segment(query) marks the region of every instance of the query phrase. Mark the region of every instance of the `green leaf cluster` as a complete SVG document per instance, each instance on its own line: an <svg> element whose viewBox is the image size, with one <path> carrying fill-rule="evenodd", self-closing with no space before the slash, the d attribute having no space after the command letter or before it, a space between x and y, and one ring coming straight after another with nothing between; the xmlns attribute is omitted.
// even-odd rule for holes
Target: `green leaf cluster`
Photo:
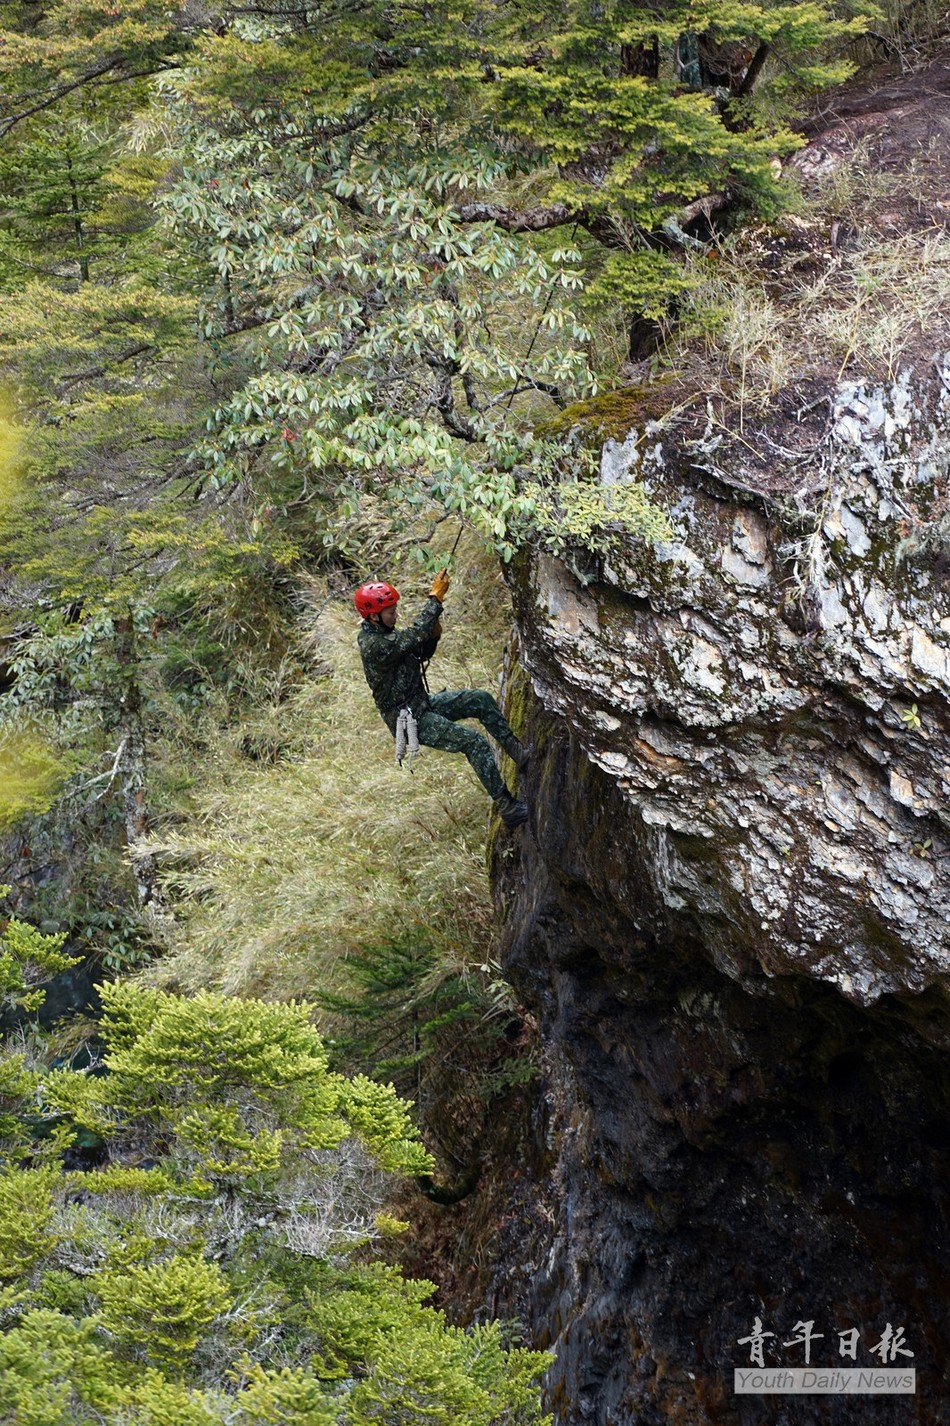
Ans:
<svg viewBox="0 0 950 1426"><path fill-rule="evenodd" d="M45 935L32 925L13 916L0 919L0 1006L7 1010L16 1008L32 1012L42 1004L45 993L37 984L78 963L80 958L63 954L61 949L66 939L65 933ZM9 895L11 887L0 885L0 900Z"/></svg>
<svg viewBox="0 0 950 1426"><path fill-rule="evenodd" d="M238 1180L253 1183L263 1202L279 1192L280 1185L309 1166L316 1181L322 1159L354 1135L385 1169L403 1173L424 1172L432 1163L413 1130L407 1108L390 1087L359 1078L353 1082L328 1071L326 1055L306 1004L232 1000L206 991L188 999L126 983L104 986L102 1032L108 1046L105 1078L84 1078L67 1071L51 1074L45 1090L50 1107L80 1126L114 1140L118 1136L156 1145L171 1141L175 1148L168 1161L184 1183L192 1183L200 1193Z"/></svg>
<svg viewBox="0 0 950 1426"><path fill-rule="evenodd" d="M415 1173L432 1166L402 1103L387 1086L332 1074L305 1005L237 1001L206 993L189 1000L127 983L104 988L103 1062L96 1073L65 1069L27 1071L21 1059L0 1058L0 1091L9 1103L34 1099L36 1134L56 1126L55 1152L45 1163L23 1159L18 1141L9 1140L0 1188L0 1416L19 1426L122 1426L131 1420L163 1426L284 1426L358 1426L399 1419L461 1420L472 1426L542 1426L536 1383L548 1357L509 1346L497 1324L462 1332L425 1304L433 1284L406 1282L394 1268L350 1260L354 1248L372 1241L384 1202L383 1172ZM102 1167L64 1170L56 1155L82 1132L108 1152Z"/></svg>

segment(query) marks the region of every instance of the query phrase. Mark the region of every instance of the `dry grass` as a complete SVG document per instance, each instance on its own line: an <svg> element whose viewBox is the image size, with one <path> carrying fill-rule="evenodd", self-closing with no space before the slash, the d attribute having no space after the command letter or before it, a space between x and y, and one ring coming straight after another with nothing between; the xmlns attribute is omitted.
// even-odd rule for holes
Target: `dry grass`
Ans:
<svg viewBox="0 0 950 1426"><path fill-rule="evenodd" d="M253 717L215 731L193 793L193 813L180 826L151 843L164 868L165 895L175 911L167 954L147 972L151 980L189 990L211 985L228 993L286 998L309 995L334 983L334 966L352 948L422 925L439 938L450 965L484 961L491 932L485 849L488 801L464 759L426 750L412 774L395 768L392 740L369 697L356 650L357 619L348 600L330 599L318 580L303 588L299 633L316 675L289 695L277 683ZM463 542L447 607L443 644L429 677L433 688L479 685L494 689L508 622L506 593L491 560ZM428 586L418 578L404 585L404 623Z"/></svg>
<svg viewBox="0 0 950 1426"><path fill-rule="evenodd" d="M950 236L942 229L910 234L842 257L829 267L808 289L801 304L802 327L816 349L830 354L842 373L853 359L873 373L893 378L902 362L930 333L946 327L946 314L950 300Z"/></svg>
<svg viewBox="0 0 950 1426"><path fill-rule="evenodd" d="M950 307L950 233L935 227L883 239L865 225L845 250L836 248L821 214L785 220L795 242L783 260L783 242L771 231L747 235L712 259L693 259L695 284L666 342L662 364L701 374L705 389L737 412L740 434L747 415L761 413L780 390L809 377L837 378L847 373L877 380L891 379L924 348L932 349L947 341L947 312ZM802 247L812 245L814 254L801 271Z"/></svg>

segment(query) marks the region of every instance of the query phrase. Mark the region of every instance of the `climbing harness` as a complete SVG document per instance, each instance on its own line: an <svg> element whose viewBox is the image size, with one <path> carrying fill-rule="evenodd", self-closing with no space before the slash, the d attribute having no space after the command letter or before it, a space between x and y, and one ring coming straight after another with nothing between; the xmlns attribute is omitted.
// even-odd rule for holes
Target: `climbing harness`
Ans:
<svg viewBox="0 0 950 1426"><path fill-rule="evenodd" d="M395 757L397 765L401 768L404 760L408 756L408 769L412 772L412 763L420 748L417 722L410 707L406 706L401 709L398 716L395 732Z"/></svg>

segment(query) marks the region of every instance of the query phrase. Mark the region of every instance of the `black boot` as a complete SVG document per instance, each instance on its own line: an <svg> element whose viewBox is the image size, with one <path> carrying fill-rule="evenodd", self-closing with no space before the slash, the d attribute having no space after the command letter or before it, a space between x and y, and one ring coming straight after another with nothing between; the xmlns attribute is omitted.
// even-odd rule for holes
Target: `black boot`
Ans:
<svg viewBox="0 0 950 1426"><path fill-rule="evenodd" d="M513 829L528 821L529 811L526 802L517 799L506 789L502 795L495 799L495 805L506 828Z"/></svg>
<svg viewBox="0 0 950 1426"><path fill-rule="evenodd" d="M505 752L513 761L519 772L524 772L528 766L533 749L530 744L526 746L520 742L518 738L513 735L503 741L502 746Z"/></svg>

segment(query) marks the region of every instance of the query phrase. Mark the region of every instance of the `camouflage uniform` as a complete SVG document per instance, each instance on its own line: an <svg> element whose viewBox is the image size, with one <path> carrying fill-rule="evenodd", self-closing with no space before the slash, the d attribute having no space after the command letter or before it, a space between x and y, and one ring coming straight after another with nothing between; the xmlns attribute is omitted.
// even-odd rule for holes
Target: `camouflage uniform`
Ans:
<svg viewBox="0 0 950 1426"><path fill-rule="evenodd" d="M366 678L385 723L394 734L400 710L408 705L417 719L419 743L444 751L463 753L493 800L508 794L486 738L468 727L459 726L458 719L475 718L510 752L521 746L492 696L483 690L444 691L430 696L424 687L421 664L433 656L439 639L436 626L443 607L439 600L430 596L417 620L407 628L390 630L364 619L357 639Z"/></svg>

